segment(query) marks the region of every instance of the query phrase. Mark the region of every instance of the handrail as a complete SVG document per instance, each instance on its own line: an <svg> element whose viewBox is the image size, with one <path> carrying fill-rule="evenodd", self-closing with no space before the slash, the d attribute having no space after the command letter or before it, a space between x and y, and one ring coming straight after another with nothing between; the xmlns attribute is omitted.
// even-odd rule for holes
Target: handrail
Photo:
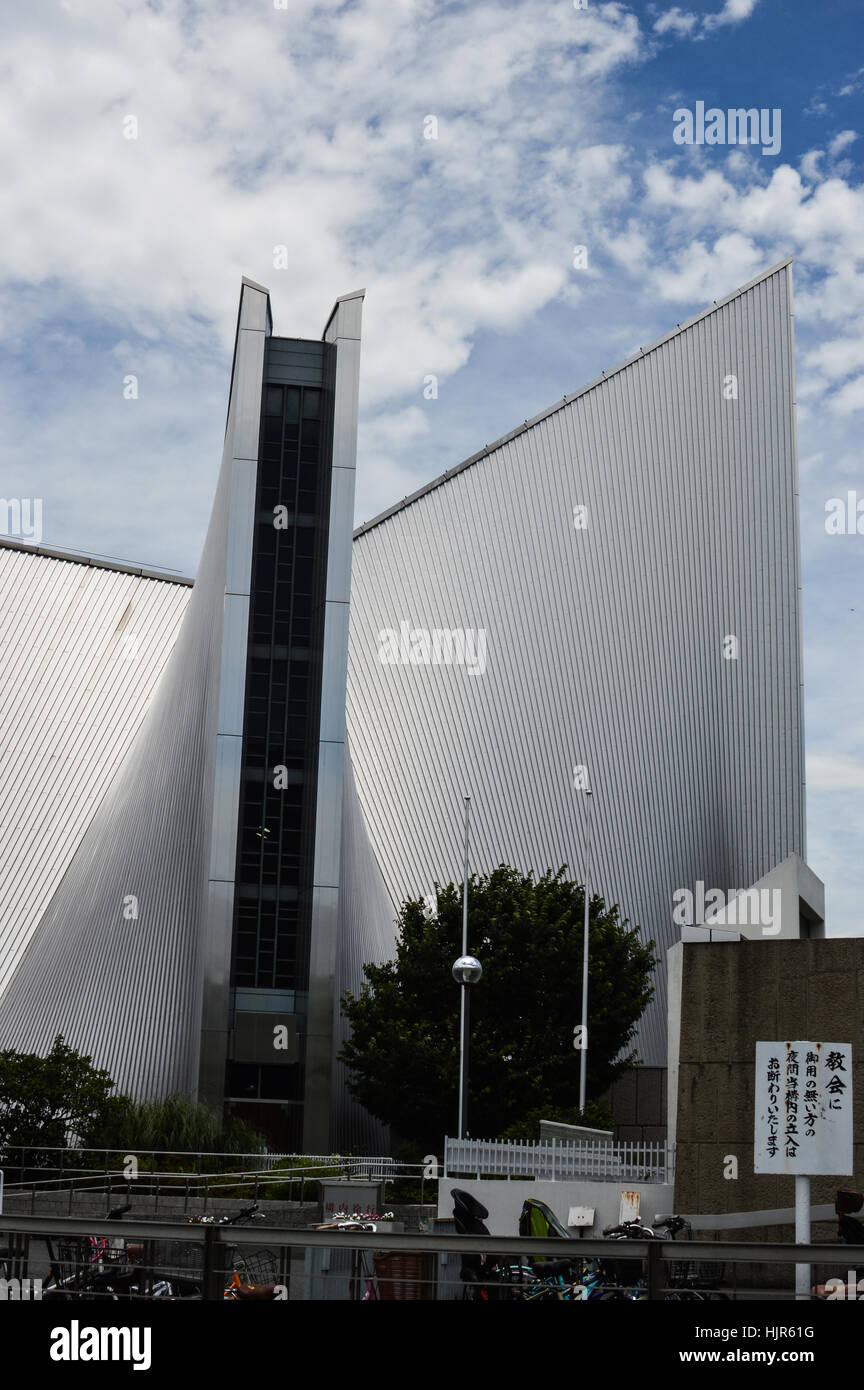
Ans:
<svg viewBox="0 0 864 1390"><path fill-rule="evenodd" d="M639 1240L618 1240L598 1238L553 1239L536 1237L446 1234L426 1232L394 1233L379 1228L376 1232L304 1230L294 1227L218 1225L124 1219L110 1225L111 1233L150 1239L173 1239L204 1244L206 1232L212 1231L217 1242L236 1244L332 1247L363 1249L415 1250L420 1246L429 1251L448 1253L522 1254L590 1257L611 1256L621 1259L647 1259L652 1255L662 1260L717 1260L781 1264L843 1262L864 1264L864 1245L742 1242ZM57 1216L41 1217L9 1214L1 1219L5 1230L38 1235L93 1234L95 1219Z"/></svg>
<svg viewBox="0 0 864 1390"><path fill-rule="evenodd" d="M376 1232L312 1230L284 1227L251 1227L124 1219L121 1223L111 1223L111 1233L137 1237L143 1241L164 1240L202 1244L202 1279L206 1299L221 1299L220 1260L222 1246L267 1245L272 1247L388 1251L500 1255L517 1259L524 1255L584 1258L609 1257L647 1262L646 1294L651 1301L664 1298L664 1262L682 1259L764 1264L820 1264L852 1266L864 1264L864 1245L697 1241L584 1239L446 1234L426 1232L394 1233L379 1228ZM93 1218L12 1216L4 1225L11 1235L31 1237L93 1234Z"/></svg>
<svg viewBox="0 0 864 1390"><path fill-rule="evenodd" d="M206 1231L212 1231L217 1241L229 1244L341 1247L360 1249L425 1250L443 1253L525 1254L558 1257L575 1256L645 1259L655 1253L662 1260L696 1260L791 1264L845 1261L864 1264L864 1245L815 1243L811 1244L677 1240L619 1240L599 1238L563 1238L445 1234L438 1232L389 1232L380 1228L375 1232L305 1230L297 1227L217 1225L124 1218L119 1222L109 1222L111 1234L204 1243ZM32 1234L93 1234L93 1217L27 1216L8 1213L0 1218L4 1230Z"/></svg>

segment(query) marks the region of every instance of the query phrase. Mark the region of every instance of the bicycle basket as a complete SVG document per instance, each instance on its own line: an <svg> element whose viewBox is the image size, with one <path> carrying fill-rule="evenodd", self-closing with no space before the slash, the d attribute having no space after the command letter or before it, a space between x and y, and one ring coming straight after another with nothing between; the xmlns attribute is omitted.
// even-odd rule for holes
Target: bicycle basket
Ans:
<svg viewBox="0 0 864 1390"><path fill-rule="evenodd" d="M278 1256L271 1250L265 1249L245 1252L239 1250L234 1262L234 1269L245 1284L271 1284L277 1281Z"/></svg>
<svg viewBox="0 0 864 1390"><path fill-rule="evenodd" d="M202 1243L174 1240L160 1240L152 1242L151 1272L164 1278L203 1275L204 1248Z"/></svg>

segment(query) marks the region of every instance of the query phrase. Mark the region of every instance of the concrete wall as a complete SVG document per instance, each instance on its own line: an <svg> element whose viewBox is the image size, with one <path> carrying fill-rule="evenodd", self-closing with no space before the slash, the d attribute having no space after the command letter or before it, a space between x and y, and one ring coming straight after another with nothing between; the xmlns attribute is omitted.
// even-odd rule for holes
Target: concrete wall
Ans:
<svg viewBox="0 0 864 1390"><path fill-rule="evenodd" d="M663 1067L636 1067L624 1074L601 1099L611 1110L614 1118L616 1139L647 1142L661 1142L667 1138L667 1069Z"/></svg>
<svg viewBox="0 0 864 1390"><path fill-rule="evenodd" d="M854 1176L812 1178L811 1204L832 1203L838 1186L861 1190L864 1177L864 938L685 943L673 949L681 982L677 1096L676 1210L691 1214L741 1212L794 1207L794 1178L753 1173L755 1043L759 1040L805 1038L852 1042L855 1113ZM787 1241L795 1238L792 1225L722 1232L720 1239ZM814 1224L813 1240L837 1240L834 1221ZM724 1179L724 1165L729 1154L738 1158L738 1180ZM777 1265L770 1273L770 1282L778 1288L785 1282Z"/></svg>
<svg viewBox="0 0 864 1390"><path fill-rule="evenodd" d="M570 1208L574 1206L587 1206L596 1209L593 1229L583 1228L584 1235L602 1236L603 1228L618 1223L621 1195L624 1191L640 1193L640 1216L650 1222L658 1215L672 1212L672 1186L667 1184L611 1183L586 1181L563 1182L449 1178L439 1183L438 1218L451 1216L453 1208L452 1189L456 1187L469 1192L489 1210L486 1224L491 1235L517 1235L520 1212L525 1198L532 1197L545 1202L566 1227Z"/></svg>

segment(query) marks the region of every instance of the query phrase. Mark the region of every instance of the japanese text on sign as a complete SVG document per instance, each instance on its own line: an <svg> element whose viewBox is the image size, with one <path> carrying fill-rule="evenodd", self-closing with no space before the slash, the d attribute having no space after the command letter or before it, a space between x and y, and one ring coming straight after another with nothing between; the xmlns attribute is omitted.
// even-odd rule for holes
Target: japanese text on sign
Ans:
<svg viewBox="0 0 864 1390"><path fill-rule="evenodd" d="M754 1172L845 1176L853 1173L852 1136L852 1044L808 1041L780 1041L756 1043Z"/></svg>

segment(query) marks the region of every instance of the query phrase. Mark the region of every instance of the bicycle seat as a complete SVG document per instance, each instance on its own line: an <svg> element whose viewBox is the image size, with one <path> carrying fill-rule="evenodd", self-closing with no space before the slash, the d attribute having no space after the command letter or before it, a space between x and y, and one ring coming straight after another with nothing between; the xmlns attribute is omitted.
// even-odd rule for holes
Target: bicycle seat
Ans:
<svg viewBox="0 0 864 1390"><path fill-rule="evenodd" d="M234 1299L240 1301L275 1301L276 1284L247 1285L241 1282L232 1285L231 1290Z"/></svg>
<svg viewBox="0 0 864 1390"><path fill-rule="evenodd" d="M567 1259L559 1259L557 1260L539 1260L535 1261L532 1268L532 1272L543 1277L551 1277L569 1274L571 1270L571 1261Z"/></svg>

